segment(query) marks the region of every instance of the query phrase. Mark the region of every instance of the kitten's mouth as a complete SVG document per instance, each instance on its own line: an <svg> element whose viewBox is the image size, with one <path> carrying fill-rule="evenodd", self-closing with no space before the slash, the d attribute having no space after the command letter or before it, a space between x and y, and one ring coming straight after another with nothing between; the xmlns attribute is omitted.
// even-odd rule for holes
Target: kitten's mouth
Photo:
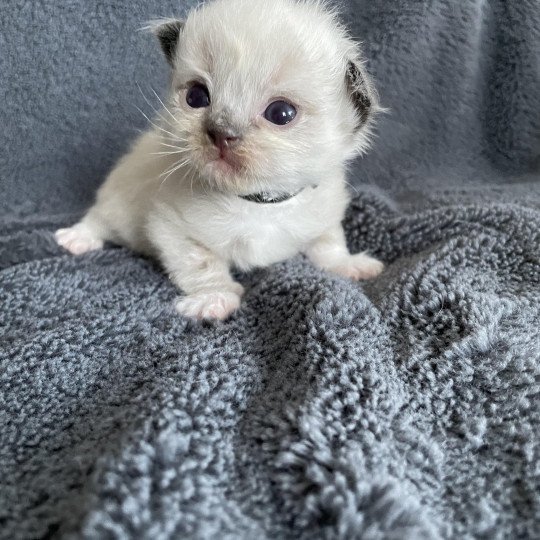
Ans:
<svg viewBox="0 0 540 540"><path fill-rule="evenodd" d="M240 158L231 151L220 151L216 149L216 151L212 153L208 161L208 163L211 167L223 172L233 173L237 173L242 168L242 164Z"/></svg>

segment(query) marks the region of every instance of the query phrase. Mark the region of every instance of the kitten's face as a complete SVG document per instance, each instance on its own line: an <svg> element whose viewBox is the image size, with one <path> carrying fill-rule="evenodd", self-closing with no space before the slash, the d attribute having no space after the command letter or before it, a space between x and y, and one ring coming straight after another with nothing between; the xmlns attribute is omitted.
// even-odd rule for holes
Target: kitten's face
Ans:
<svg viewBox="0 0 540 540"><path fill-rule="evenodd" d="M184 147L187 165L207 182L221 189L239 193L291 191L312 183L314 178L341 165L367 139L358 124L367 124L360 114L370 113L371 97L363 103L363 113L355 105L353 88L347 74L354 48L329 15L320 9L284 0L265 2L258 0L220 0L191 13L184 25L178 24L178 39L161 41L173 67L172 94L168 129L177 137L173 143Z"/></svg>

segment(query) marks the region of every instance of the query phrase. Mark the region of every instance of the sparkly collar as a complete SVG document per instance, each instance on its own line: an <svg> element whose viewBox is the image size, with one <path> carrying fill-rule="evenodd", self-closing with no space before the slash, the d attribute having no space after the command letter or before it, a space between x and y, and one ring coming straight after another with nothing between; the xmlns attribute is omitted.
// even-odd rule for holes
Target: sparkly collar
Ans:
<svg viewBox="0 0 540 540"><path fill-rule="evenodd" d="M305 188L303 188L293 193L287 193L275 196L268 193L262 192L245 195L239 195L239 197L247 201L255 203L264 204L272 204L284 202L294 197L300 193Z"/></svg>

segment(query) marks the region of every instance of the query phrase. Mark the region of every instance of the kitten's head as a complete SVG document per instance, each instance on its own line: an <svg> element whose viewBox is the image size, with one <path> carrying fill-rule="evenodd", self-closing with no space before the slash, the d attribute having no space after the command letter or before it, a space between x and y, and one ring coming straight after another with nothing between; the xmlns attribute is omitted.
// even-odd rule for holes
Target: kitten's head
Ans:
<svg viewBox="0 0 540 540"><path fill-rule="evenodd" d="M172 93L167 107L172 114L164 113L164 128L175 136L169 144L183 146L182 158L201 178L219 189L242 193L258 191L276 192L291 191L313 183L367 147L369 128L378 107L375 94L363 67L359 48L337 22L335 14L319 2L287 0L216 0L191 12L185 21L167 20L154 27L172 71Z"/></svg>

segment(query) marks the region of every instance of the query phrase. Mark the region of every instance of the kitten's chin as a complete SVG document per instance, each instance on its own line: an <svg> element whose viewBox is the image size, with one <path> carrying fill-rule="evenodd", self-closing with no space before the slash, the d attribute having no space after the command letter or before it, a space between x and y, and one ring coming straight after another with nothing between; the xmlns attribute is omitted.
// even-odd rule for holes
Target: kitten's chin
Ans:
<svg viewBox="0 0 540 540"><path fill-rule="evenodd" d="M228 159L217 158L207 161L202 168L201 173L202 178L210 185L221 191L226 191L234 193L242 193L249 190L252 183L246 176L244 167L239 162Z"/></svg>

